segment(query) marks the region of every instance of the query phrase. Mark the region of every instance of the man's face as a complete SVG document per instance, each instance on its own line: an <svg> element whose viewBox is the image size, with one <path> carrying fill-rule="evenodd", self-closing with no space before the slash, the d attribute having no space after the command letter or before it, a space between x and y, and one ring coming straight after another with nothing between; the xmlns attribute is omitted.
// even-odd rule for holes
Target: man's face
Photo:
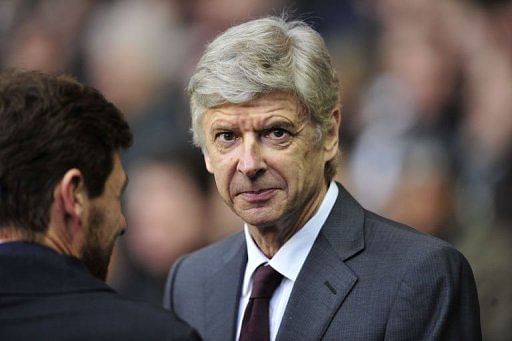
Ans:
<svg viewBox="0 0 512 341"><path fill-rule="evenodd" d="M118 153L114 158L114 167L105 185L105 189L102 195L92 200L87 221L87 232L82 252L82 261L92 274L101 280L105 280L107 275L109 262L116 239L122 232L126 226L126 222L121 207L121 197L127 183L127 178L120 161Z"/></svg>
<svg viewBox="0 0 512 341"><path fill-rule="evenodd" d="M300 105L292 96L276 93L255 100L243 105L228 104L207 110L203 119L203 127L205 135L204 151L207 168L214 176L220 194L229 207L248 224L260 228L274 227L281 231L301 227L316 210L326 190L324 175L325 162L332 157L326 155L324 146L325 140L319 141L316 127L302 111Z"/></svg>

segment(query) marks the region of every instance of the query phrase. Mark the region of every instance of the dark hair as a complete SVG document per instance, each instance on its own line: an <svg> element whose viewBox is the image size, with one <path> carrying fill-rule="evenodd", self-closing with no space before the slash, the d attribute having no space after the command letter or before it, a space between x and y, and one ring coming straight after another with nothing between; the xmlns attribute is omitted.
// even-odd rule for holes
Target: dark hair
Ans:
<svg viewBox="0 0 512 341"><path fill-rule="evenodd" d="M81 84L69 76L51 76L35 71L10 70L0 73L0 228L13 227L28 233L45 232L49 221L49 210L53 201L53 190L68 169L77 168L83 173L85 187L90 198L95 198L103 193L105 183L113 168L113 159L115 152L132 144L132 135L129 127L120 111L97 90Z"/></svg>

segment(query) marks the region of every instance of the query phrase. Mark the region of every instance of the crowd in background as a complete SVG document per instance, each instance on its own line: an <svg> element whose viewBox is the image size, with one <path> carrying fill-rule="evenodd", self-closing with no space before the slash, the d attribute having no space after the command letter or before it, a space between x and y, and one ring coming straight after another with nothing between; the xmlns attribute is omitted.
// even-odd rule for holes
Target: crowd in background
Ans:
<svg viewBox="0 0 512 341"><path fill-rule="evenodd" d="M218 197L214 183L204 168L200 150L192 148L189 130L189 112L185 89L188 78L206 44L232 24L269 14L307 20L325 39L342 83L342 160L338 178L366 208L447 240L464 253L473 267L479 290L484 340L509 340L512 335L512 132L512 1L506 0L214 0L148 0L144 1L56 0L6 0L0 2L0 63L2 68L17 67L55 73L68 73L80 80L99 89L124 112L133 128L135 144L123 157L131 181L124 202L129 232L119 241L108 281L121 292L160 305L167 270L179 256L220 239L242 227L242 222L227 209Z"/></svg>

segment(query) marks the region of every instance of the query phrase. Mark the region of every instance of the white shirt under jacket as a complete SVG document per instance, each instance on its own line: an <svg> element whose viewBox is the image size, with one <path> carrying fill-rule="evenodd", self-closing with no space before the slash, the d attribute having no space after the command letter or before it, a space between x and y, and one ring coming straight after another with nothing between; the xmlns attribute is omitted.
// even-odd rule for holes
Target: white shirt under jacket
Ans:
<svg viewBox="0 0 512 341"><path fill-rule="evenodd" d="M244 226L245 237L247 245L248 259L246 266L243 282L238 314L237 333L237 341L239 338L243 316L252 290L252 276L255 270L262 264L268 263L271 267L283 275L283 279L270 301L269 314L270 340L275 341L282 318L295 282L302 267L321 229L332 209L338 196L338 189L335 183L331 182L327 192L318 210L308 222L280 248L273 258L269 260L261 251L250 236L247 225Z"/></svg>

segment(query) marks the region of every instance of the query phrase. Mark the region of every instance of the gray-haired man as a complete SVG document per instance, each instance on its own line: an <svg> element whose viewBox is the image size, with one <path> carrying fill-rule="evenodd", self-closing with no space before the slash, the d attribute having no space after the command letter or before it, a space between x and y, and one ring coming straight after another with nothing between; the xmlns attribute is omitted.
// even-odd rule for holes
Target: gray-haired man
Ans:
<svg viewBox="0 0 512 341"><path fill-rule="evenodd" d="M322 38L303 22L287 22L280 18L271 17L252 21L231 28L215 39L207 48L198 65L189 85L195 143L202 148L207 168L214 176L219 191L226 204L245 221L244 231L182 259L173 268L169 276L165 305L194 326L206 340L382 340L477 340L481 338L477 295L471 269L463 256L445 242L380 217L362 208L341 185L333 181L338 153L340 110L338 80Z"/></svg>

